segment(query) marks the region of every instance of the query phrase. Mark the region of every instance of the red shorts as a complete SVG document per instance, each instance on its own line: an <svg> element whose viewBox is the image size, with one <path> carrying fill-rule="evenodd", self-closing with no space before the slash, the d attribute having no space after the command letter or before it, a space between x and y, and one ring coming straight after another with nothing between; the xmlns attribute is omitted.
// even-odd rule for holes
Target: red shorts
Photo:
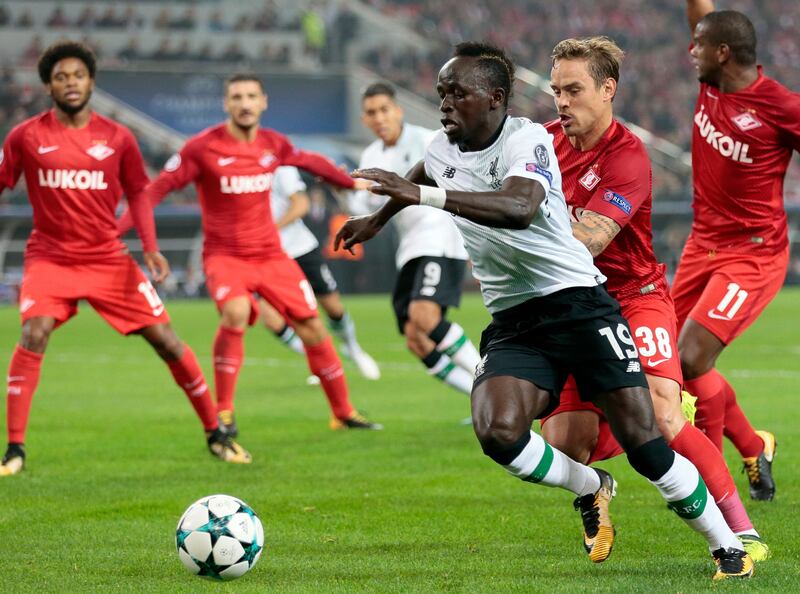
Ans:
<svg viewBox="0 0 800 594"><path fill-rule="evenodd" d="M680 328L688 317L702 325L725 344L729 344L754 322L783 286L789 261L789 248L778 254L763 255L735 252L713 251L698 246L690 237L684 248L671 291Z"/></svg>
<svg viewBox="0 0 800 594"><path fill-rule="evenodd" d="M667 294L663 298L654 295L632 300L621 304L622 312L629 324L642 366L642 370L647 374L671 379L682 386L682 376L677 346L677 323L671 300ZM542 420L542 424L551 417L562 412L577 411L591 411L599 416L599 434L597 444L590 458L590 462L611 458L624 452L613 436L608 423L602 412L590 402L581 401L573 378L569 377L561 393L559 406L549 415ZM624 337L620 337L622 341L624 346Z"/></svg>
<svg viewBox="0 0 800 594"><path fill-rule="evenodd" d="M208 291L220 311L225 302L235 297L248 296L251 302L250 325L254 324L258 316L258 304L253 294L257 293L273 306L282 316L291 320L303 320L318 316L316 301L313 291L308 281L297 263L286 255L272 259L252 261L230 256L213 255L205 257L204 266Z"/></svg>
<svg viewBox="0 0 800 594"><path fill-rule="evenodd" d="M116 330L122 334L127 334L152 325L168 323L169 317L156 291L132 258L128 256L122 256L109 262L65 265L38 259L26 262L20 293L20 312L23 323L29 319L42 316L53 317L60 326L78 312L78 300L84 299Z"/></svg>

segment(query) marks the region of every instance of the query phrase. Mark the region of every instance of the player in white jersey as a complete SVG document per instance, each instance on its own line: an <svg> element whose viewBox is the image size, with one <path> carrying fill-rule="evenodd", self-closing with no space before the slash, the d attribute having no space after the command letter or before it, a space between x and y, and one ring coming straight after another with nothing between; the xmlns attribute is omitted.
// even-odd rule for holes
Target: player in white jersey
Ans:
<svg viewBox="0 0 800 594"><path fill-rule="evenodd" d="M443 128L429 146L424 159L404 177L377 169L358 170L353 175L376 182L371 191L392 198L373 215L350 219L338 233L334 244L347 249L374 236L392 216L408 205L426 204L454 213L493 320L482 335L481 359L472 393L472 415L475 432L485 454L522 480L565 488L576 494L584 526L584 545L592 561L601 562L609 556L615 535L607 510L617 484L607 472L576 463L530 430L532 421L552 410L568 374L575 376L581 396L590 399L604 411L633 468L655 485L672 509L706 539L718 562L714 580L739 575L741 556L751 561L723 518L694 465L668 448L655 423L652 403L630 331L616 301L603 288L604 277L594 265L589 251L573 237L551 137L541 125L507 115L508 98L513 84L514 67L503 51L485 44L468 42L456 46L454 57L441 68L437 85Z"/></svg>
<svg viewBox="0 0 800 594"><path fill-rule="evenodd" d="M450 215L438 209L422 206L413 206L402 210L393 220L399 236L399 244L396 254L396 265L399 271L392 298L399 331L405 336L408 349L423 362L431 376L435 377L467 395L471 393L475 370L480 358L477 350L460 325L446 319L448 307L459 305L467 256L462 239ZM379 82L368 86L362 95L362 121L378 138L362 152L359 168L379 167L402 175L423 158L425 150L435 131L403 122L403 109L395 102L395 90L390 84ZM352 214L368 214L383 205L387 198L363 191L352 195L349 206Z"/></svg>
<svg viewBox="0 0 800 594"><path fill-rule="evenodd" d="M319 303L327 314L329 327L339 340L342 355L352 360L366 379L375 380L380 379L380 369L372 357L366 353L357 341L354 322L343 305L336 281L319 248L319 242L301 219L309 210L309 199L306 193L306 187L296 167L277 168L272 181L271 202L272 214L280 233L281 244L285 252L300 265ZM305 354L302 342L293 329L274 307L268 304L263 298L259 301L259 316L266 327L270 330L288 347L300 354Z"/></svg>

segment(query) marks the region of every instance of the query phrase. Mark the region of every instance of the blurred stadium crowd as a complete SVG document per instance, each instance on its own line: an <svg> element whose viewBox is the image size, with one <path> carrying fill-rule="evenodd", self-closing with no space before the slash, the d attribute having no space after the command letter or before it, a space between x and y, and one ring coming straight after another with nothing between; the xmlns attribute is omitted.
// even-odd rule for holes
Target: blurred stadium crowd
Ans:
<svg viewBox="0 0 800 594"><path fill-rule="evenodd" d="M684 2L654 2L650 0L598 0L582 3L559 3L546 0L505 0L501 4L487 0L367 0L392 17L408 21L414 30L440 42L434 51L414 54L393 52L388 48L374 48L364 58L376 70L428 97L432 97L438 68L448 56L451 45L465 39L485 39L506 48L520 65L541 73L549 71L550 53L556 41L569 37L604 34L614 39L626 52L617 109L624 118L684 147L689 147L691 135L690 115L696 96L697 85L688 56L690 37L686 20ZM800 89L800 3L796 0L733 0L718 4L746 13L755 24L759 41L759 61L770 75L792 89Z"/></svg>
<svg viewBox="0 0 800 594"><path fill-rule="evenodd" d="M687 150L690 146L693 107L698 85L687 53L690 39L682 0L594 0L568 4L537 0L261 0L244 2L200 0L117 2L108 0L0 0L0 140L19 122L51 105L37 81L17 74L20 66L33 69L44 47L60 36L83 39L97 51L101 69L126 69L134 66L201 70L203 64L223 64L226 71L271 67L312 74L348 65L361 66L436 104L435 81L440 65L449 58L452 45L466 39L483 39L505 47L518 64L548 77L551 47L562 38L603 33L613 38L628 52L615 109L616 113ZM792 89L800 90L800 0L717 0L720 7L741 10L753 19L759 39L759 60L766 72ZM676 200L684 214L661 224L655 238L660 255L671 266L683 243L689 223L690 180L685 173L656 168L654 178L656 202L663 205ZM331 217L341 211L331 192L309 180L312 208L305 221L324 242ZM133 126L151 175L155 174L173 151ZM796 209L800 204L800 169L797 157L786 183L786 203ZM23 182L0 197L0 205L27 203ZM183 291L191 296L203 285L191 264L187 264ZM195 201L192 187L171 195L167 202L172 205ZM554 117L549 100L530 115L538 120ZM794 257L789 273L790 281L800 282L800 257Z"/></svg>
<svg viewBox="0 0 800 594"><path fill-rule="evenodd" d="M519 64L546 75L553 42L566 37L604 33L616 40L627 52L617 110L621 116L681 146L688 148L691 134L690 111L695 98L696 84L688 57L689 36L683 3L640 0L598 0L577 5L539 0L421 0L365 0L367 4L432 41L431 48L404 49L388 44L360 49L353 59L417 94L435 100L435 77L453 44L465 39L484 39L505 47ZM313 2L307 5L267 1L248 12L228 15L221 9L205 10L200 17L194 3L172 3L146 16L133 4L75 2L56 6L48 13L35 10L35 4L15 14L0 3L0 27L81 31L106 63L145 60L193 62L256 62L260 64L290 64L290 47L265 43L260 49L241 45L230 37L214 35L225 32L296 32L302 39L306 53L321 63L343 63L351 53L346 50L361 26L351 3ZM760 42L759 59L769 73L792 89L800 87L800 3L796 0L732 0L724 5L747 13L756 25ZM113 30L126 37L125 45L114 52L106 52L101 41L92 39L94 33ZM35 33L18 58L23 64L34 64L45 44ZM137 33L145 28L161 33L158 43L144 49ZM200 44L181 35L191 31L208 33Z"/></svg>

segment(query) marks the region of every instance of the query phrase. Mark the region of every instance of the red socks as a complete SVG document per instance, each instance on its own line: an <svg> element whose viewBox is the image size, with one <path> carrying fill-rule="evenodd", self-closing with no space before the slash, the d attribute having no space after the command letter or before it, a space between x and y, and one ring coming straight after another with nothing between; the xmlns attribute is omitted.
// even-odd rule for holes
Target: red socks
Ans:
<svg viewBox="0 0 800 594"><path fill-rule="evenodd" d="M716 503L722 512L727 524L736 533L752 530L753 526L739 497L736 487L720 451L714 446L706 435L696 427L687 422L678 434L669 444L673 450L690 460L698 470Z"/></svg>
<svg viewBox="0 0 800 594"><path fill-rule="evenodd" d="M743 458L750 458L759 456L764 451L764 442L756 433L737 402L735 390L725 381L724 392L725 401L724 426L724 434L735 446Z"/></svg>
<svg viewBox="0 0 800 594"><path fill-rule="evenodd" d="M692 380L685 380L685 389L698 398L696 405L697 411L695 419L697 428L703 431L714 446L721 452L725 409L725 397L723 391L726 380L713 368L704 374Z"/></svg>
<svg viewBox="0 0 800 594"><path fill-rule="evenodd" d="M32 399L39 381L41 365L45 354L35 353L17 345L10 361L7 382L7 420L8 442L22 444L25 440L25 435Z"/></svg>
<svg viewBox="0 0 800 594"><path fill-rule="evenodd" d="M320 378L321 385L325 393L334 416L340 419L348 419L354 411L353 407L349 401L348 390L341 362L329 335L324 341L312 346L305 346L309 367L312 373Z"/></svg>
<svg viewBox="0 0 800 594"><path fill-rule="evenodd" d="M232 410L236 384L243 359L244 353L243 339L244 329L238 329L220 326L216 335L213 347L214 372L217 401L217 410Z"/></svg>
<svg viewBox="0 0 800 594"><path fill-rule="evenodd" d="M742 456L746 458L758 456L763 450L763 441L756 433L736 401L735 392L728 382L715 368L694 379L685 381L686 390L698 397L697 405L696 424L708 437L717 448L722 451L722 433L732 441Z"/></svg>
<svg viewBox="0 0 800 594"><path fill-rule="evenodd" d="M219 427L216 415L216 409L212 400L202 371L195 355L189 346L184 343L184 353L180 359L166 362L177 384L187 395L191 404L199 417L206 431L210 431Z"/></svg>

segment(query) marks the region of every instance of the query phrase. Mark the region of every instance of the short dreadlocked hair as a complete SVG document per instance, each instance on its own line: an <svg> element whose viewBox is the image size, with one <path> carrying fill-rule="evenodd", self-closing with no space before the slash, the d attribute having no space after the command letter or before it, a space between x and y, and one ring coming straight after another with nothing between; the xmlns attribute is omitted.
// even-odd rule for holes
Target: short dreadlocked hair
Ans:
<svg viewBox="0 0 800 594"><path fill-rule="evenodd" d="M38 62L38 71L41 81L45 84L49 84L51 81L53 69L56 63L66 58L76 58L82 61L86 66L89 72L90 78L94 79L96 72L96 58L94 53L90 47L84 43L72 41L59 41L49 46L43 53Z"/></svg>
<svg viewBox="0 0 800 594"><path fill-rule="evenodd" d="M478 42L464 42L455 46L453 57L475 57L479 59L478 66L488 88L502 88L505 92L505 105L507 106L513 89L515 70L514 64L502 49L486 43Z"/></svg>

